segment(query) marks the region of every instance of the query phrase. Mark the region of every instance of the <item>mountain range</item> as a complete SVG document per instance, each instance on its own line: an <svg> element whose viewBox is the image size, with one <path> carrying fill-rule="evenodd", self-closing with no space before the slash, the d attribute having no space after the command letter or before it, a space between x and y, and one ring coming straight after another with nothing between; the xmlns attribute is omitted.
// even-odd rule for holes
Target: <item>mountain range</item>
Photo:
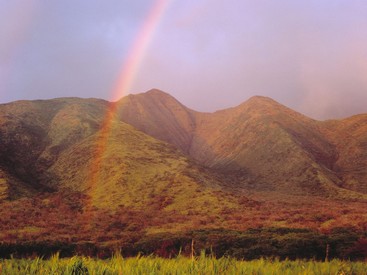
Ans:
<svg viewBox="0 0 367 275"><path fill-rule="evenodd" d="M256 96L235 107L210 113L197 112L188 108L167 93L154 89L142 94L129 95L114 103L98 99L62 98L48 100L18 101L0 105L0 182L1 228L0 239L4 241L51 240L92 240L100 242L111 242L129 236L134 232L153 234L161 232L182 232L194 229L220 228L241 230L256 227L276 227L309 228L326 231L336 227L347 226L362 230L367 230L367 113L337 120L317 121L288 108L267 97Z"/></svg>

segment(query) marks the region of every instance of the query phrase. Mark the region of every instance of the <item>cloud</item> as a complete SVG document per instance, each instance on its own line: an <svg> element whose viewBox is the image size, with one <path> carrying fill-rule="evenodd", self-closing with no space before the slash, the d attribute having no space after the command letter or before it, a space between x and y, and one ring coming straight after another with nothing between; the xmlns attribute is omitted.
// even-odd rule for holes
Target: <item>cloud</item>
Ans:
<svg viewBox="0 0 367 275"><path fill-rule="evenodd" d="M109 1L109 4L104 4L100 1L89 1L87 6L85 1L67 1L47 1L38 5L34 0L32 5L19 2L12 17L7 20L10 29L3 35L5 48L9 51L14 51L14 55L9 57L7 52L2 51L0 56L8 59L7 69L12 71L6 75L1 75L6 79L8 91L2 93L2 101L12 100L22 98L48 98L66 96L97 97L107 98L125 58L124 54L128 49L141 21L142 16L146 9L140 7L139 0L133 4L122 1ZM30 9L35 10L32 18L31 27L27 28L27 21L18 23L19 18ZM14 39L14 28L19 30L17 35ZM22 41L16 37L25 37ZM135 15L132 11L136 11Z"/></svg>
<svg viewBox="0 0 367 275"><path fill-rule="evenodd" d="M170 93L189 107L204 111L212 111L236 105L256 94L269 96L282 103L312 117L321 119L346 116L359 112L366 112L367 30L367 5L366 1L350 0L321 1L315 0L300 1L286 0L246 0L242 1L199 0L195 1L172 1L153 34L153 39L144 55L131 92L143 92L152 88L158 88ZM127 55L155 0L125 1L116 0L106 1L91 0L87 3L81 0L47 1L10 1L0 0L0 33L2 37L0 48L0 102L18 99L48 98L66 96L95 97L109 99Z"/></svg>
<svg viewBox="0 0 367 275"><path fill-rule="evenodd" d="M367 45L366 41L367 13L367 6L359 1L336 1L331 2L309 1L204 1L189 4L177 4L174 8L180 11L174 19L168 20L171 24L164 25L147 55L135 87L137 91L142 91L151 84L156 87L160 85L175 95L190 107L205 111L211 111L235 105L253 95L258 94L269 96L310 116L321 119L346 116L356 112L367 112L363 105L367 88L364 78ZM344 100L349 94L349 102Z"/></svg>

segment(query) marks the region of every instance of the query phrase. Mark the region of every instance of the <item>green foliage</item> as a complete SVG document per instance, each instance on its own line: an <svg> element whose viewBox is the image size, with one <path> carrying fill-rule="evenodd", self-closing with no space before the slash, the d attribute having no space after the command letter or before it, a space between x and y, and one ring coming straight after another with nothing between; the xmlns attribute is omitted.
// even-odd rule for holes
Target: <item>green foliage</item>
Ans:
<svg viewBox="0 0 367 275"><path fill-rule="evenodd" d="M310 275L315 274L365 274L367 267L367 262L352 262L336 260L328 262L306 261L298 260L294 261L288 260L280 261L277 259L261 259L249 261L240 261L233 258L227 257L216 258L211 256L206 256L203 251L200 255L194 258L187 258L179 255L178 257L170 259L159 258L153 256L128 258L124 258L118 254L109 259L103 260L93 258L75 257L64 259L59 259L57 255L48 260L37 258L33 260L27 259L18 259L0 260L0 272L5 275L16 274L132 274L229 274L306 274Z"/></svg>
<svg viewBox="0 0 367 275"><path fill-rule="evenodd" d="M80 275L89 274L87 266L84 263L82 258L76 258L76 261L72 264L71 269L71 274L74 275Z"/></svg>

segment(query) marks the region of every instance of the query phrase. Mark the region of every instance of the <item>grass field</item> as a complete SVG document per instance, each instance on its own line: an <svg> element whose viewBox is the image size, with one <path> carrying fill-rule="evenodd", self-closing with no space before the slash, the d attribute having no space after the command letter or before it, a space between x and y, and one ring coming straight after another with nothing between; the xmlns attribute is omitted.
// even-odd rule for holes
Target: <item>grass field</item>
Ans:
<svg viewBox="0 0 367 275"><path fill-rule="evenodd" d="M181 256L173 259L165 259L152 256L146 257L123 258L118 255L110 259L105 260L83 257L61 258L56 255L47 260L39 258L33 259L10 259L0 260L0 274L92 274L190 274L293 274L367 274L367 262L354 262L335 260L327 262L305 261L299 260L293 261L287 260L283 261L262 259L249 261L241 261L230 258L223 257L218 259L206 256L203 254L193 259Z"/></svg>

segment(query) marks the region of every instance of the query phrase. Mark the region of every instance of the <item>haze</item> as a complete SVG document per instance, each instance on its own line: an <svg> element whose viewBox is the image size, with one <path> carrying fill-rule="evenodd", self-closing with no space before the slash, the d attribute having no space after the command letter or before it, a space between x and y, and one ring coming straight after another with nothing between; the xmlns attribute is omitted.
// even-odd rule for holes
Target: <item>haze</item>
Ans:
<svg viewBox="0 0 367 275"><path fill-rule="evenodd" d="M140 55L127 92L134 93L144 92L152 88L157 88L169 93L190 108L200 111L213 111L237 105L254 95L268 96L300 112L317 119L340 118L367 111L367 1L347 0L252 0L205 0L177 1L171 0L166 6L151 32L149 40ZM23 99L44 99L70 96L103 98L109 100L113 97L113 91L131 52L152 8L160 1L141 0L137 1L58 0L0 0L0 103Z"/></svg>

